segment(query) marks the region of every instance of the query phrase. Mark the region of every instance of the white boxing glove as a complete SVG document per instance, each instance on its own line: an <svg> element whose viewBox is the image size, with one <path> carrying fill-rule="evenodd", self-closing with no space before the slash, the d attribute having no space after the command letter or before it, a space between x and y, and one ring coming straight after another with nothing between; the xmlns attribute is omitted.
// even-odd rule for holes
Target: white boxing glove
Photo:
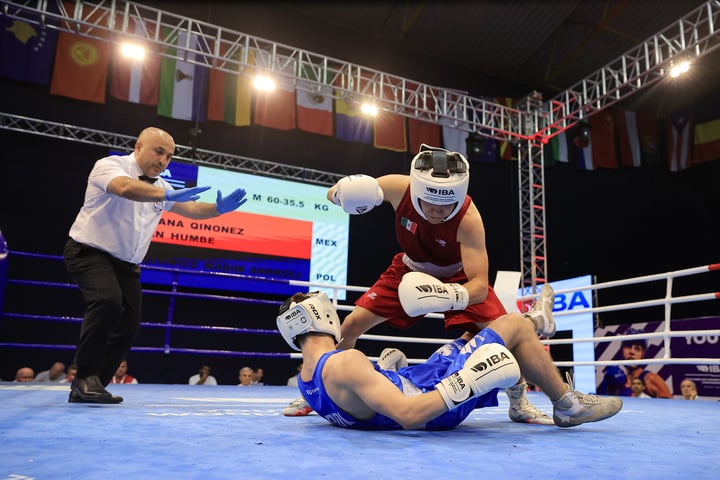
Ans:
<svg viewBox="0 0 720 480"><path fill-rule="evenodd" d="M513 354L503 345L496 343L491 343L479 346L467 359L462 369L441 380L435 387L442 397L449 411L471 399L484 394L496 388L504 389L515 385L520 377L520 368Z"/></svg>
<svg viewBox="0 0 720 480"><path fill-rule="evenodd" d="M377 364L379 367L385 370L397 371L401 368L408 366L408 362L405 354L397 348L385 348L381 353L378 359Z"/></svg>
<svg viewBox="0 0 720 480"><path fill-rule="evenodd" d="M384 198L383 192L376 179L370 176L361 174L357 174L342 178L337 182L333 197L333 203L341 206L346 213L354 215L358 215L366 213L382 203Z"/></svg>
<svg viewBox="0 0 720 480"><path fill-rule="evenodd" d="M444 312L450 310L463 310L467 307L469 300L469 294L466 288L456 283L444 283L432 276L421 272L409 272L404 275L398 287L399 300L406 313L412 317L420 316L433 312Z"/></svg>

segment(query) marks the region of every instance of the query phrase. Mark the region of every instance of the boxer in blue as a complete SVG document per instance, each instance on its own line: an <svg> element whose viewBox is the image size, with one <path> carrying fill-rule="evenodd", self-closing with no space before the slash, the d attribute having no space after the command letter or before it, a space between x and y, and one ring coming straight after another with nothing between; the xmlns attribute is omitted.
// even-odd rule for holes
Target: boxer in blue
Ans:
<svg viewBox="0 0 720 480"><path fill-rule="evenodd" d="M333 425L358 429L446 429L455 427L465 419L473 409L497 405L497 391L515 384L520 377L520 367L500 335L491 328L487 328L468 340L459 339L440 348L424 364L403 366L401 358L393 350L381 355L381 365L374 364L357 349L339 350L335 347L340 341L340 319L326 294L314 292L307 294L299 293L285 301L277 317L278 329L290 347L303 353L303 365L298 377L298 387L303 397L315 411ZM608 418L620 410L622 403L618 398L600 398L579 393L568 387L567 392L555 402L555 425L567 427Z"/></svg>

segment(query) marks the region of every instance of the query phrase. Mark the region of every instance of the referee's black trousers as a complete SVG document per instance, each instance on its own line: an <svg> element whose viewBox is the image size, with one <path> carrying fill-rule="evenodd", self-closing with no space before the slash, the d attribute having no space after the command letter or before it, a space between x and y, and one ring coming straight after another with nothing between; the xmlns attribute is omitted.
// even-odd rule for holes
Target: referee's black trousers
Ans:
<svg viewBox="0 0 720 480"><path fill-rule="evenodd" d="M107 385L128 352L136 335L140 328L141 316L142 291L139 266L118 259L106 252L69 239L64 248L64 258L66 267L72 279L79 287L85 303L85 310L75 357L78 368L77 377L86 378L91 375L98 375L103 385Z"/></svg>

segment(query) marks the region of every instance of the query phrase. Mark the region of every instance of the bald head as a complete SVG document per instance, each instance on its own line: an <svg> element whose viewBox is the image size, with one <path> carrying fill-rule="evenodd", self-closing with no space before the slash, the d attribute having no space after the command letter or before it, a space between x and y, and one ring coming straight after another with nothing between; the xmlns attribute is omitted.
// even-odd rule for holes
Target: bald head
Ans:
<svg viewBox="0 0 720 480"><path fill-rule="evenodd" d="M153 177L157 177L166 169L170 162L174 153L176 145L173 138L168 132L156 127L148 127L143 130L138 137L135 146L134 154L137 162L144 174Z"/></svg>
<svg viewBox="0 0 720 480"><path fill-rule="evenodd" d="M19 369L16 373L15 382L32 382L34 378L34 370L28 367L24 367Z"/></svg>

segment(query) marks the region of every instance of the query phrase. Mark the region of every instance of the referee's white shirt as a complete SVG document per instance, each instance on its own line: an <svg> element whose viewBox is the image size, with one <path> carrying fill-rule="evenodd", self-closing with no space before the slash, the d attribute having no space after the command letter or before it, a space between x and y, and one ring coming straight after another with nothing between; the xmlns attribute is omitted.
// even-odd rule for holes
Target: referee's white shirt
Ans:
<svg viewBox="0 0 720 480"><path fill-rule="evenodd" d="M138 178L143 173L133 154L125 156L112 156L101 159L96 162L89 176L83 205L70 230L69 235L75 241L104 251L123 261L138 264L144 259L155 231L160 221L163 209L170 210L175 203L170 201L147 202L136 202L107 192L107 186L115 177L124 176ZM172 191L172 186L159 177L154 185Z"/></svg>

